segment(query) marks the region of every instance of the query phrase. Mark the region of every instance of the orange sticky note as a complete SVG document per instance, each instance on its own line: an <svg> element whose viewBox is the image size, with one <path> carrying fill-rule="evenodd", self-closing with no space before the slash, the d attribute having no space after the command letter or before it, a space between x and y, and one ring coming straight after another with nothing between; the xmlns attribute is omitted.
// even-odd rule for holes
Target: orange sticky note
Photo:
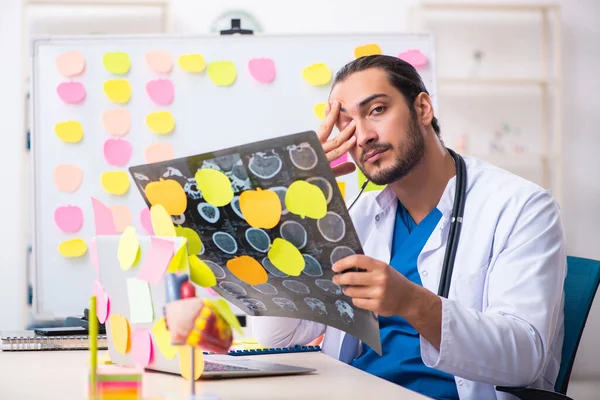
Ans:
<svg viewBox="0 0 600 400"><path fill-rule="evenodd" d="M75 192L79 188L83 178L83 172L81 168L75 165L66 164L56 165L54 172L54 180L56 188L60 191L65 192Z"/></svg>
<svg viewBox="0 0 600 400"><path fill-rule="evenodd" d="M115 350L122 354L126 354L130 351L131 347L130 328L129 322L126 317L121 314L112 314L109 318L110 332L114 344Z"/></svg>
<svg viewBox="0 0 600 400"><path fill-rule="evenodd" d="M281 202L278 195L274 192L269 190L262 190L258 188L255 190L246 190L241 193L239 201L241 211L248 224L253 227L258 228L270 229L276 226L280 220L282 212Z"/></svg>
<svg viewBox="0 0 600 400"><path fill-rule="evenodd" d="M124 232L125 228L131 224L132 219L130 210L127 205L114 205L109 207L112 214L115 227L117 233L121 233Z"/></svg>
<svg viewBox="0 0 600 400"><path fill-rule="evenodd" d="M56 64L57 68L62 75L66 77L71 77L79 75L84 71L85 67L85 61L84 57L82 53L78 51L70 51L62 54L58 56L56 60Z"/></svg>
<svg viewBox="0 0 600 400"><path fill-rule="evenodd" d="M145 56L146 62L149 68L155 72L161 74L167 74L171 72L173 67L173 59L172 54L168 51L160 50L156 50L147 52Z"/></svg>
<svg viewBox="0 0 600 400"><path fill-rule="evenodd" d="M227 262L227 268L240 280L251 285L256 285L266 283L268 279L267 273L260 263L252 257L243 255L245 256L235 257Z"/></svg>
<svg viewBox="0 0 600 400"><path fill-rule="evenodd" d="M164 142L157 142L147 146L144 153L144 159L146 163L154 163L174 159L174 150L170 143Z"/></svg>
<svg viewBox="0 0 600 400"><path fill-rule="evenodd" d="M193 380L199 379L203 372L204 368L204 361L203 352L201 348L197 347L192 348L191 346L180 346L179 349L179 364L180 372L181 376L187 380L192 380L191 371L191 351L195 351L194 358L195 363L194 368L194 375Z"/></svg>
<svg viewBox="0 0 600 400"><path fill-rule="evenodd" d="M131 117L129 111L124 108L122 109L113 109L104 111L102 115L102 123L104 128L106 132L113 136L123 136L127 135L130 129L131 125Z"/></svg>
<svg viewBox="0 0 600 400"><path fill-rule="evenodd" d="M171 179L164 179L160 178L159 181L149 182L145 188L146 196L151 205L161 204L170 215L179 215L185 212L187 205L187 196L181 184L175 180Z"/></svg>

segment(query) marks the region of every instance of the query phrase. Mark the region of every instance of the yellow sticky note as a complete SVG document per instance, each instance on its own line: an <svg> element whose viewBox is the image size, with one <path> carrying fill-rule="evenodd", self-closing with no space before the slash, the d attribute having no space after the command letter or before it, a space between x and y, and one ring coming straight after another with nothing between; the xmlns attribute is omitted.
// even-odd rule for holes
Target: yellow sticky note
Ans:
<svg viewBox="0 0 600 400"><path fill-rule="evenodd" d="M313 109L315 115L321 120L322 120L325 118L326 114L326 103L320 103L316 105L315 105Z"/></svg>
<svg viewBox="0 0 600 400"><path fill-rule="evenodd" d="M337 181L338 186L341 193L343 199L345 200L347 198L345 197L346 191L346 183L341 181Z"/></svg>
<svg viewBox="0 0 600 400"><path fill-rule="evenodd" d="M234 195L229 178L221 171L209 168L205 168L197 171L195 175L198 190L200 190L205 200L210 204L217 207L225 206L230 203L234 196Z"/></svg>
<svg viewBox="0 0 600 400"><path fill-rule="evenodd" d="M194 73L198 73L203 71L206 67L206 63L202 55L190 53L192 54L188 54L182 55L178 58L178 64L180 68L187 72Z"/></svg>
<svg viewBox="0 0 600 400"><path fill-rule="evenodd" d="M150 130L154 133L159 134L169 134L174 130L175 126L175 121L171 113L166 111L160 111L158 112L149 113L146 117L146 124Z"/></svg>
<svg viewBox="0 0 600 400"><path fill-rule="evenodd" d="M187 196L181 184L175 180L171 179L164 179L160 178L159 181L150 182L146 185L145 189L146 196L151 205L161 204L170 215L179 215L185 212L187 205Z"/></svg>
<svg viewBox="0 0 600 400"><path fill-rule="evenodd" d="M198 347L184 346L179 346L179 363L180 373L183 378L187 380L192 380L191 371L191 359L192 351L195 351L194 358L194 375L193 380L199 379L203 372L204 368L204 360L203 353L202 349Z"/></svg>
<svg viewBox="0 0 600 400"><path fill-rule="evenodd" d="M228 86L232 85L236 78L236 68L234 63L230 61L212 61L208 66L208 74L210 78L216 85L221 86Z"/></svg>
<svg viewBox="0 0 600 400"><path fill-rule="evenodd" d="M126 317L121 314L111 314L109 318L110 332L114 346L116 351L122 354L126 354L130 351L131 347L131 341L130 334L131 332L129 322Z"/></svg>
<svg viewBox="0 0 600 400"><path fill-rule="evenodd" d="M354 54L355 58L359 58L365 56L382 54L382 50L378 44L364 44L366 45L357 46L354 51Z"/></svg>
<svg viewBox="0 0 600 400"><path fill-rule="evenodd" d="M159 349L166 359L172 360L178 352L177 348L171 344L171 339L169 331L167 330L166 323L163 316L153 327L152 331L154 336L154 340L157 344Z"/></svg>
<svg viewBox="0 0 600 400"><path fill-rule="evenodd" d="M107 171L102 174L101 178L101 182L102 186L107 193L115 195L122 195L128 192L130 186L130 182L129 177L126 172L122 171Z"/></svg>
<svg viewBox="0 0 600 400"><path fill-rule="evenodd" d="M58 137L65 142L70 143L76 143L80 141L83 137L83 128L80 122L76 121L67 121L55 124L55 132Z"/></svg>
<svg viewBox="0 0 600 400"><path fill-rule="evenodd" d="M196 255L193 254L188 257L189 268L190 272L190 280L194 283L202 287L212 287L216 285L216 278L213 271L208 267L208 265L198 258Z"/></svg>
<svg viewBox="0 0 600 400"><path fill-rule="evenodd" d="M71 258L83 256L87 251L87 244L83 239L77 238L73 239L66 240L60 243L58 247L58 251L62 256Z"/></svg>
<svg viewBox="0 0 600 400"><path fill-rule="evenodd" d="M305 67L302 71L302 75L305 80L310 84L314 86L320 86L328 84L332 78L332 72L326 64L322 63L318 63Z"/></svg>
<svg viewBox="0 0 600 400"><path fill-rule="evenodd" d="M158 205L151 206L150 215L153 231L156 236L176 236L176 232L172 220L170 216L162 205L158 204Z"/></svg>
<svg viewBox="0 0 600 400"><path fill-rule="evenodd" d="M127 80L121 79L113 79L105 81L104 86L104 92L108 99L116 103L126 103L130 101L132 91L130 84Z"/></svg>
<svg viewBox="0 0 600 400"><path fill-rule="evenodd" d="M289 241L276 237L268 252L268 258L275 267L284 273L291 276L299 276L305 267L305 259L297 248Z"/></svg>
<svg viewBox="0 0 600 400"><path fill-rule="evenodd" d="M217 311L226 322L230 325L232 329L238 331L238 333L243 334L243 330L236 315L232 312L226 300L222 298L211 300L205 299L205 301L212 303Z"/></svg>
<svg viewBox="0 0 600 400"><path fill-rule="evenodd" d="M135 229L133 226L128 226L121 235L118 248L118 258L120 265L123 270L129 269L139 261L140 253L141 252L139 243Z"/></svg>
<svg viewBox="0 0 600 400"><path fill-rule="evenodd" d="M103 64L108 72L115 74L122 75L128 73L130 69L131 65L130 58L127 53L121 52L106 52L103 57Z"/></svg>
<svg viewBox="0 0 600 400"><path fill-rule="evenodd" d="M315 219L323 218L327 212L327 201L323 192L318 186L301 180L297 180L290 185L285 195L285 204L287 209L292 213L300 216L303 218L307 217Z"/></svg>
<svg viewBox="0 0 600 400"><path fill-rule="evenodd" d="M168 265L167 272L172 273L176 273L185 271L187 266L187 249L186 245L182 245L172 258Z"/></svg>
<svg viewBox="0 0 600 400"><path fill-rule="evenodd" d="M377 185L371 182L369 182L366 187L364 191L364 192L375 191L381 190L385 188L385 185ZM360 189L366 180L365 176L360 169L357 169L357 175L359 187Z"/></svg>
<svg viewBox="0 0 600 400"><path fill-rule="evenodd" d="M184 237L187 239L187 252L191 255L195 255L201 253L203 245L199 236L195 231L189 228L177 226L175 229L177 236Z"/></svg>

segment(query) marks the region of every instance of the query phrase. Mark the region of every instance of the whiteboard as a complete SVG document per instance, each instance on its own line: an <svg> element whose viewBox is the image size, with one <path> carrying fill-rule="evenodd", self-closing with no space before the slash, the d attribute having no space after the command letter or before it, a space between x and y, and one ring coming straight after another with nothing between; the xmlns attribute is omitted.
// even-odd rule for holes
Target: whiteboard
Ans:
<svg viewBox="0 0 600 400"><path fill-rule="evenodd" d="M57 251L60 242L80 238L87 243L96 234L91 199L95 198L107 206L127 206L131 215L131 223L139 234L145 232L140 220L140 211L146 207L132 180L128 191L122 195L108 194L101 184L101 174L107 171L127 171L128 166L145 163L144 149L153 143L166 142L172 146L175 158L211 151L251 142L309 130L316 130L321 121L314 112L314 105L327 101L331 85L312 86L303 79L301 71L312 64L325 63L333 74L354 57L354 48L371 43L378 44L384 54L395 55L416 48L427 57L428 63L418 70L436 106L436 89L434 42L430 34L399 34L383 34L208 36L150 35L144 36L99 36L35 38L32 48L32 149L34 238L33 243L34 281L33 309L35 317L58 318L81 314L88 303L96 273L88 251L80 257L65 257ZM131 142L132 153L128 164L120 168L109 165L103 154L104 142L114 138L105 131L102 121L102 112L116 108L126 108L131 118L131 129L122 139ZM236 79L231 86L217 86L210 78L206 70L194 75L180 68L176 60L181 54L200 53L208 64L214 61L229 60L236 66ZM55 168L61 164L76 165L84 173L80 186L73 192L58 191L54 178ZM176 93L171 105L157 106L146 93L146 83L159 78L171 80ZM78 206L83 216L83 224L77 232L67 234L56 225L54 214L58 207ZM79 51L85 59L85 72L75 77L63 77L56 65L57 56L70 51ZM249 59L263 57L272 59L276 67L276 77L272 83L258 83L248 72ZM111 79L127 79L133 94L127 104L116 104L107 98L103 89L104 82ZM145 121L148 114L157 111L169 111L175 120L175 129L169 135L160 135L150 131ZM166 50L172 54L174 66L169 74L160 74L148 68L145 58L147 51ZM127 53L131 61L130 72L122 76L111 73L103 66L104 53L116 51ZM86 97L80 104L67 104L57 96L57 85L69 81L80 82L86 90ZM78 121L84 129L83 139L76 143L66 143L55 134L55 125L66 121ZM351 200L358 191L357 173L338 179L346 183L346 201Z"/></svg>

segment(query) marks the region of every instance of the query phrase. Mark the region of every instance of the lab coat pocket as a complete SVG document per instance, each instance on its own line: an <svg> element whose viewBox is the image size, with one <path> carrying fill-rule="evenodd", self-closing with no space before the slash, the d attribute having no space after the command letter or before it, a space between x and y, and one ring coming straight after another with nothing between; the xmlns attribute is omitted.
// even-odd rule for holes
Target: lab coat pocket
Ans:
<svg viewBox="0 0 600 400"><path fill-rule="evenodd" d="M455 273L452 278L450 298L467 307L482 310L483 306L483 298L486 279L489 267L489 263L487 262L474 272L460 273Z"/></svg>

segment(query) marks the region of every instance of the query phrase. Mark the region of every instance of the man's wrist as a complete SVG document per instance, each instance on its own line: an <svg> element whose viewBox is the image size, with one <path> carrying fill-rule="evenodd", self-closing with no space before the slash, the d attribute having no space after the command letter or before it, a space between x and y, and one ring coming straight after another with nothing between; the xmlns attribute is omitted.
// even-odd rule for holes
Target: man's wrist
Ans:
<svg viewBox="0 0 600 400"><path fill-rule="evenodd" d="M431 316L431 312L441 307L441 299L435 294L419 285L413 284L410 291L402 305L399 315L413 325L421 325Z"/></svg>

